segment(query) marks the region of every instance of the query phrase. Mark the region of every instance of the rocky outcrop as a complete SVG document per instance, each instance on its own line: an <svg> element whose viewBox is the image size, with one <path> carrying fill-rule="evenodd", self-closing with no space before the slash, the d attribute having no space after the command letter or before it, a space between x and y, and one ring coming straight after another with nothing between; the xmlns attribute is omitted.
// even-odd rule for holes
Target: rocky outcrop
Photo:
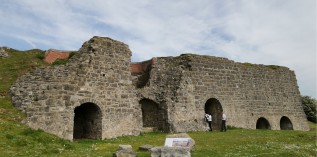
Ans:
<svg viewBox="0 0 317 157"><path fill-rule="evenodd" d="M5 58L9 56L7 52L6 53L6 48L4 47L0 47L0 58Z"/></svg>

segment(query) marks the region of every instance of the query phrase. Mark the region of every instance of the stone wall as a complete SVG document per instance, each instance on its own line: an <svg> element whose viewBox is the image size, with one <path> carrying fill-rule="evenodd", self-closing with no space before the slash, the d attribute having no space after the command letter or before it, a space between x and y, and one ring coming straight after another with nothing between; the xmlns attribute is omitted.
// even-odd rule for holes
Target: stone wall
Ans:
<svg viewBox="0 0 317 157"><path fill-rule="evenodd" d="M135 64L130 64L131 52L126 44L108 38L95 37L84 43L78 54L72 57L66 65L54 66L43 68L38 68L19 78L11 88L12 99L15 106L26 113L27 117L24 122L32 128L38 128L66 139L73 139L88 138L97 139L112 138L124 135L138 135L143 127L152 127L164 132L180 132L209 130L204 118L204 112L211 113L213 117L213 125L215 130L219 129L222 111L226 112L228 119L226 124L237 127L256 129L272 129L277 130L284 129L309 130L300 101L300 96L294 72L285 67L238 63L225 58L190 54L183 55L176 57L161 57Z"/></svg>
<svg viewBox="0 0 317 157"><path fill-rule="evenodd" d="M64 65L45 68L39 68L19 78L11 88L12 98L14 105L18 108L26 112L27 116L25 123L34 128L38 128L66 139L73 139L75 108L87 103L96 105L101 115L101 125L102 135L95 138L111 138L124 135L138 135L141 129L141 111L135 96L133 89L130 72L130 62L131 52L126 44L108 38L95 37L84 43L78 54L72 57L68 64ZM89 122L83 122L83 124L98 123L99 119ZM88 129L88 134L94 131Z"/></svg>
<svg viewBox="0 0 317 157"><path fill-rule="evenodd" d="M220 111L213 111L213 124L215 128L219 128L221 117L221 111L224 111L228 116L227 124L236 127L256 129L257 122L261 117L266 119L269 123L270 127L269 129L280 130L282 117L287 117L293 125L293 129L298 130L308 130L305 115L301 105L299 92L296 79L294 72L285 67L237 63L225 58L189 54L171 58L156 58L156 64L152 67L150 80L146 87L139 89L139 94L141 98L147 98L155 101L163 108L167 108L167 123L171 126L168 130L177 132L207 130L207 126L202 117L206 111L206 106L214 106Z"/></svg>

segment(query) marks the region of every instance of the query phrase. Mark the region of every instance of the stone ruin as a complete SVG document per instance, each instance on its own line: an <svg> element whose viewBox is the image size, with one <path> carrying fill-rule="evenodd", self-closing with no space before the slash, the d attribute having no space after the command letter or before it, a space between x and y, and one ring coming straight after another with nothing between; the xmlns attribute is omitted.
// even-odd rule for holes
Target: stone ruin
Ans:
<svg viewBox="0 0 317 157"><path fill-rule="evenodd" d="M213 126L215 130L220 128L221 114L223 110L228 116L227 124L234 127L254 129L289 130L309 130L306 117L301 105L299 90L294 72L285 67L258 65L234 62L225 58L190 54L186 54L175 57L159 57L139 63L131 63L131 51L126 44L109 38L101 37L93 37L80 48L79 53L73 56L66 65L37 68L21 77L12 86L10 90L14 106L26 113L25 123L32 128L41 129L47 132L69 140L85 138L94 139L106 139L126 135L139 135L143 128L151 127L159 131L171 132L207 131L208 127L204 119L204 114L210 112L213 116Z"/></svg>

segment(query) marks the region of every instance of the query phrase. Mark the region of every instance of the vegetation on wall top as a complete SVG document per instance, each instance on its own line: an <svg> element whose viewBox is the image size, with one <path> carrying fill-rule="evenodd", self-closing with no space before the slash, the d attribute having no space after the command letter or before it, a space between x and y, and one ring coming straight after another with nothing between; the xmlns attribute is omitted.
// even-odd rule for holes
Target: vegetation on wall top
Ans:
<svg viewBox="0 0 317 157"><path fill-rule="evenodd" d="M167 134L158 132L142 134L139 136L127 136L113 139L101 140L80 140L71 142L46 133L40 130L35 130L28 127L20 122L24 117L23 113L19 111L13 106L8 92L10 87L17 78L33 68L41 66L47 66L40 57L45 52L40 50L19 51L11 49L9 53L9 57L0 59L0 152L0 156L63 156L67 157L74 156L113 156L112 152L115 152L120 144L128 144L132 146L138 157L142 157L150 156L149 152L137 149L142 145L149 144L155 146L163 146ZM316 124L310 123L311 130L306 132L302 131L293 131L285 130L281 131L271 130L256 130L233 128L228 128L228 132L221 132L217 131L209 132L191 132L187 133L196 141L195 151L190 154L194 157L219 156L260 156L264 157L269 156L316 156ZM302 100L303 104L310 107L309 113L313 112L316 116L316 101L309 97L304 96Z"/></svg>
<svg viewBox="0 0 317 157"><path fill-rule="evenodd" d="M75 55L79 53L77 51L74 51L70 52L70 53L67 59L58 59L51 64L53 65L65 65L70 59L71 58Z"/></svg>

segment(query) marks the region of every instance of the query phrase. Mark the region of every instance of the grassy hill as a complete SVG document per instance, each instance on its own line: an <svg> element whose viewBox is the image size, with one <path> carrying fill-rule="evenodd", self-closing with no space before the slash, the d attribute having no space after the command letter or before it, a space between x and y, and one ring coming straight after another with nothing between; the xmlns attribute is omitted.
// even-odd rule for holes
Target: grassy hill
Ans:
<svg viewBox="0 0 317 157"><path fill-rule="evenodd" d="M41 59L43 58L44 52L40 50L33 50L21 52L10 48L9 53L10 57L0 59L0 157L5 156L68 156L107 156L111 157L113 152L117 150L119 144L131 144L139 156L149 156L149 152L139 151L138 147L146 144L150 144L154 146L160 146L164 145L166 133L162 133L156 132L143 134L139 136L129 136L106 140L81 140L73 142L61 139L53 135L48 134L40 130L34 130L21 123L25 115L21 112L15 109L12 104L8 92L9 88L17 78L29 70L39 66L48 66L43 63ZM279 156L316 156L317 151L316 140L316 124L310 123L311 130L307 132L301 131L286 131L258 130L240 129L232 128L225 132L191 132L187 133L196 141L196 149L192 154L193 157L224 156L259 156L266 157L270 156L274 157Z"/></svg>

